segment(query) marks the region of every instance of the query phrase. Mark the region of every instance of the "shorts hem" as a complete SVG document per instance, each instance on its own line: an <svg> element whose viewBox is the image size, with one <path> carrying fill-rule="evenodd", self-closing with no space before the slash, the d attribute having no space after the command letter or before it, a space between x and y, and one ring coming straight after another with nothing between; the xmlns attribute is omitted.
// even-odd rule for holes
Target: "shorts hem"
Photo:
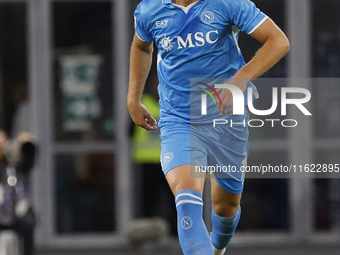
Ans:
<svg viewBox="0 0 340 255"><path fill-rule="evenodd" d="M237 195L241 194L243 191L244 186L243 184L241 189L234 189L230 187L229 186L222 183L221 180L222 179L216 178L216 180L219 186L224 190L232 194Z"/></svg>
<svg viewBox="0 0 340 255"><path fill-rule="evenodd" d="M164 176L165 176L172 170L177 167L185 165L192 165L189 163L181 163L179 164L174 166L169 169L170 170L164 171L163 169Z"/></svg>

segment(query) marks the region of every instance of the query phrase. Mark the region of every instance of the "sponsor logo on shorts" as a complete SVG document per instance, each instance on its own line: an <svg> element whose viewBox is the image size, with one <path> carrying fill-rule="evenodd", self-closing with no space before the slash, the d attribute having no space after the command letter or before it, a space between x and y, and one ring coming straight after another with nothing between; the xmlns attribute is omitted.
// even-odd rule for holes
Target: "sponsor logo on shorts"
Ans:
<svg viewBox="0 0 340 255"><path fill-rule="evenodd" d="M165 154L163 162L166 164L170 163L173 159L174 158L174 154L171 152L169 152Z"/></svg>
<svg viewBox="0 0 340 255"><path fill-rule="evenodd" d="M193 220L188 216L184 216L181 220L181 227L185 230L189 230L193 225Z"/></svg>

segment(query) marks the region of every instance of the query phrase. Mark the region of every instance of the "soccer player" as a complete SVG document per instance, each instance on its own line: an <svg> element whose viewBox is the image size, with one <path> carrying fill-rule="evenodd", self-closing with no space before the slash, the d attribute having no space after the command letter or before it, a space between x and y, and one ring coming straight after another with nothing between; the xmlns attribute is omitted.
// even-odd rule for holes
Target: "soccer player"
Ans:
<svg viewBox="0 0 340 255"><path fill-rule="evenodd" d="M260 76L279 61L289 50L289 41L281 30L249 0L142 0L135 11L135 34L131 49L129 90L127 104L131 117L136 124L148 130L160 128L161 136L161 158L162 168L168 183L175 197L178 222L178 235L182 250L185 255L223 255L226 247L235 231L241 212L240 201L243 188L243 175L228 174L228 178L211 178L212 217L213 229L210 236L202 218L202 196L205 178L192 178L191 173L196 166L217 164L222 167L231 164L239 168L246 164L248 153L248 130L246 126L229 127L215 127L204 121L198 121L191 115L190 94L192 90L190 78L224 78L226 83L236 86L246 93L246 87L252 87L255 96L257 91L250 81ZM158 52L157 66L159 82L158 91L159 95L160 117L159 123L151 116L140 100L152 60L153 42L157 44ZM227 89L218 89L214 96L218 93L221 99L217 106L209 104L208 109L210 119L215 118L238 121L249 118L247 114L234 116L230 114L233 101L231 91ZM246 64L237 43L239 31L245 32L263 44L251 61ZM212 88L215 84L209 84Z"/></svg>

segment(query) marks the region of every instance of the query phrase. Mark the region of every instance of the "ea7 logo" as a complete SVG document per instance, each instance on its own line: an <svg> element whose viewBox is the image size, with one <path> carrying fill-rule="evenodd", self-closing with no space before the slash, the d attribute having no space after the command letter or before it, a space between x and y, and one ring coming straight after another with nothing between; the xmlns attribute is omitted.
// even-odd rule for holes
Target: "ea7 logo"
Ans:
<svg viewBox="0 0 340 255"><path fill-rule="evenodd" d="M210 31L205 34L202 32L196 32L193 36L193 33L189 33L186 38L185 40L180 36L176 36L178 47L178 49L181 49L189 47L190 48L198 46L199 47L204 46L206 43L213 44L217 42L219 38L218 35L219 34L218 30L213 30L211 31Z"/></svg>
<svg viewBox="0 0 340 255"><path fill-rule="evenodd" d="M163 20L159 21L156 21L156 25L157 27L162 26L167 26L168 22L168 20Z"/></svg>

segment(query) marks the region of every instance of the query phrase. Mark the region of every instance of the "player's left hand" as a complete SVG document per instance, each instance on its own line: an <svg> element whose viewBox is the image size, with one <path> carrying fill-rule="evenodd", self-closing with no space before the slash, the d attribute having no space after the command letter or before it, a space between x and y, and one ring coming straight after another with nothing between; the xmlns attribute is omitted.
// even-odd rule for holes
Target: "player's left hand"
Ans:
<svg viewBox="0 0 340 255"><path fill-rule="evenodd" d="M215 90L217 91L215 92L219 93L222 102L222 106L220 103L220 101L217 106L222 115L230 115L232 106L233 106L233 98L232 94L230 90L226 88L220 88ZM230 84L236 86L242 90L242 92L244 92L246 88L249 81L248 79L234 78L232 78L226 82L226 84Z"/></svg>

